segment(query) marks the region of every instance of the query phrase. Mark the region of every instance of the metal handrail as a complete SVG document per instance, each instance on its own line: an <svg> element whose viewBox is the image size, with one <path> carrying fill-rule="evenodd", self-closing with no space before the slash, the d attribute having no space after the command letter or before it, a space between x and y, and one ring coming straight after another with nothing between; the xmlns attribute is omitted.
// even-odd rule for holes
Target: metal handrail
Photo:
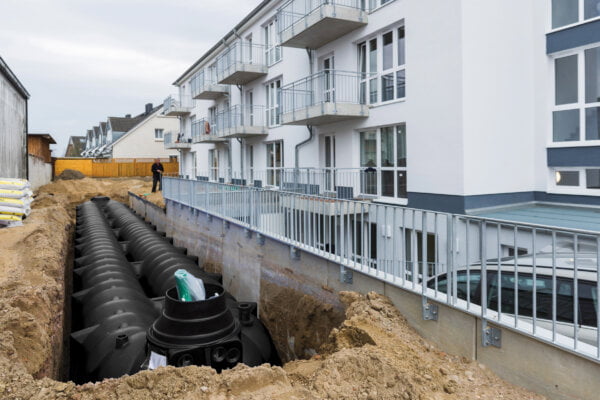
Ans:
<svg viewBox="0 0 600 400"><path fill-rule="evenodd" d="M277 17L278 31L280 35L286 31L292 28L298 23L325 6L342 7L356 9L366 11L367 6L366 1L356 0L290 0L281 6L278 10Z"/></svg>
<svg viewBox="0 0 600 400"><path fill-rule="evenodd" d="M228 75L232 73L236 66L243 64L248 64L265 65L265 46L261 44L256 44L238 40L227 47L216 59L216 69L217 81L221 80Z"/></svg>
<svg viewBox="0 0 600 400"><path fill-rule="evenodd" d="M336 199L305 193L299 193L233 184L165 178L164 195L168 201L174 201L196 208L367 275L473 315L480 319L551 344L596 362L600 362L600 319L597 312L600 295L600 233L564 228L495 220L473 216L432 211L364 201ZM571 243L574 263L569 280L565 280L564 265L557 263L557 251L564 253L565 241ZM587 254L580 255L580 242L594 248L595 271L582 263L590 258ZM537 263L536 258L546 245L552 248L551 266ZM510 263L507 257L505 245L514 249L527 248L528 256L516 254ZM578 295L576 287L580 293L594 292L595 304ZM577 269L579 262L587 271ZM503 264L499 273L499 258Z"/></svg>
<svg viewBox="0 0 600 400"><path fill-rule="evenodd" d="M281 113L287 113L326 103L336 103L365 104L367 98L361 92L361 81L364 80L364 73L336 70L324 70L319 72L285 85L280 89L281 97Z"/></svg>

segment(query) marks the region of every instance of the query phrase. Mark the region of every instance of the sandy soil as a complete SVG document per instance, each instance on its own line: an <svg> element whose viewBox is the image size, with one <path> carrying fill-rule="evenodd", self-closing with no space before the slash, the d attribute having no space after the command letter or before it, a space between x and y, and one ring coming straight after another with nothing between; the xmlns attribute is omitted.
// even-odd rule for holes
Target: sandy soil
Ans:
<svg viewBox="0 0 600 400"><path fill-rule="evenodd" d="M59 377L62 346L65 263L68 259L75 205L97 194L105 194L124 202L128 190L138 193L149 192L150 183L136 180L85 180L56 182L41 189L31 215L23 227L0 230L0 399L72 400L205 399L499 399L540 399L544 398L502 381L480 364L443 353L417 335L386 297L372 293L366 296L348 292L339 293L346 308L345 320L330 332L325 343L311 359L288 362L283 368L266 365L254 368L239 366L220 375L208 367L165 368L132 376L79 386L54 380Z"/></svg>

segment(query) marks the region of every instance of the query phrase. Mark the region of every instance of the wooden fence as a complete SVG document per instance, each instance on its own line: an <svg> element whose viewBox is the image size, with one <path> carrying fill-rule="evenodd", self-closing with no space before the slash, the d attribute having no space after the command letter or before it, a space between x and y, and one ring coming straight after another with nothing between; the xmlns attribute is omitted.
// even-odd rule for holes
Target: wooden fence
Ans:
<svg viewBox="0 0 600 400"><path fill-rule="evenodd" d="M82 172L85 176L97 178L110 177L123 177L146 176L152 176L151 169L154 160L148 159L101 159L79 158L55 158L53 161L53 168L54 176L58 176L66 169L76 170ZM160 160L166 173L177 173L179 170L179 165L177 161L173 161L169 159Z"/></svg>

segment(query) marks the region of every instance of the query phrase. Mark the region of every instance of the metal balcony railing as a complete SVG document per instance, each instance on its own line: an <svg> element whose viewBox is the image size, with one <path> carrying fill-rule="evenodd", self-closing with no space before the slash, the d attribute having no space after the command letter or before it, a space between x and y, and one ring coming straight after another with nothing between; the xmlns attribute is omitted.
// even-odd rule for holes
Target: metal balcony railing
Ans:
<svg viewBox="0 0 600 400"><path fill-rule="evenodd" d="M183 95L170 95L164 100L163 105L163 114L168 115L183 115L190 112L194 105L193 99L189 96Z"/></svg>
<svg viewBox="0 0 600 400"><path fill-rule="evenodd" d="M281 87L282 114L302 110L308 107L328 103L365 104L365 98L361 93L361 73L333 70L325 70Z"/></svg>
<svg viewBox="0 0 600 400"><path fill-rule="evenodd" d="M367 23L367 1L363 0L290 0L278 9L277 17L278 31L283 44L295 47L302 47L317 48L333 40L362 25ZM301 36L308 33L305 38Z"/></svg>
<svg viewBox="0 0 600 400"><path fill-rule="evenodd" d="M238 135L266 134L267 130L265 118L265 106L243 106L237 105L229 108L218 113L215 118L212 131L218 136L223 137L234 137Z"/></svg>
<svg viewBox="0 0 600 400"><path fill-rule="evenodd" d="M177 132L166 132L163 137L164 149L187 149L191 147L191 138L187 137L185 133Z"/></svg>
<svg viewBox="0 0 600 400"><path fill-rule="evenodd" d="M595 362L600 362L600 320L598 316L600 293L600 233L431 211L371 202L338 199L237 185L164 177L163 194L167 202L176 202L199 210L340 265L342 274L354 270L423 297L423 313L440 303L479 319L479 327L484 346L499 345L489 338L491 330L487 323L494 324L494 338L501 334L497 327L561 348ZM516 249L525 249L526 254L515 253Z"/></svg>
<svg viewBox="0 0 600 400"><path fill-rule="evenodd" d="M190 81L192 97L195 99L215 99L226 93L228 93L229 89L227 85L221 85L217 83L216 68L209 67L202 70L195 74Z"/></svg>
<svg viewBox="0 0 600 400"><path fill-rule="evenodd" d="M207 177L211 181L218 181L209 176L218 176L222 183L233 183L238 185L275 188L283 191L336 198L351 199L372 199L384 197L389 198L403 199L407 197L406 182L406 171L402 169L384 168L288 168L275 167L266 169L247 168L243 171L226 168L220 168L217 175L205 171L197 176Z"/></svg>
<svg viewBox="0 0 600 400"><path fill-rule="evenodd" d="M264 45L238 41L232 44L217 57L216 66L216 71L217 83L226 84L244 84L267 73L267 67L265 61L265 49Z"/></svg>
<svg viewBox="0 0 600 400"><path fill-rule="evenodd" d="M192 122L192 139L194 143L212 143L224 141L225 139L219 137L216 133L218 129L216 124L211 121L207 118L206 118Z"/></svg>

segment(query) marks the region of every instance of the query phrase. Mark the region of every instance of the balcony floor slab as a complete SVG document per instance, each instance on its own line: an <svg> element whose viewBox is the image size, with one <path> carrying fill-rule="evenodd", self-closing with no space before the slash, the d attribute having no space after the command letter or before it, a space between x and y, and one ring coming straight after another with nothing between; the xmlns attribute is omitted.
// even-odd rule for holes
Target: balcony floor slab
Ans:
<svg viewBox="0 0 600 400"><path fill-rule="evenodd" d="M302 109L282 114L282 124L287 125L311 125L316 126L323 125L350 120L354 119L365 118L369 116L369 110L367 105L339 103L323 103Z"/></svg>

